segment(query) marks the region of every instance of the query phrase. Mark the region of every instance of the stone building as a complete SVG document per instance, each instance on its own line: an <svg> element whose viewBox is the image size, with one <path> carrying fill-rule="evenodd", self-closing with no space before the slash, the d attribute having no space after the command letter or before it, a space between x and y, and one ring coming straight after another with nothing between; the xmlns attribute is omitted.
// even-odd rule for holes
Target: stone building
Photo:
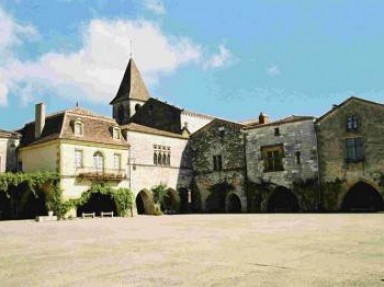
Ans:
<svg viewBox="0 0 384 287"><path fill-rule="evenodd" d="M113 116L120 125L129 145L128 172L129 185L136 195L135 199L139 213L153 214L154 210L153 198L150 190L158 185L165 184L169 189L169 195L171 199L174 211L186 212L188 208L188 195L190 191L190 184L192 179L191 160L189 149L189 137L191 133L212 121L212 117L185 110L151 97L136 65L133 59L130 59L116 96L111 102L113 109Z"/></svg>
<svg viewBox="0 0 384 287"><path fill-rule="evenodd" d="M266 115L260 114L259 121L253 124L249 123L244 129L247 137L246 144L246 169L248 181L248 198L250 211L288 212L309 211L315 211L318 199L317 176L318 170L317 163L316 140L314 124L314 118L305 116L292 116L270 123Z"/></svg>
<svg viewBox="0 0 384 287"><path fill-rule="evenodd" d="M331 211L371 211L384 210L383 198L384 194L384 135L383 131L384 111L384 105L355 97L351 97L328 112L317 120L316 125L318 141L319 167L319 173L322 186L322 196L323 209Z"/></svg>
<svg viewBox="0 0 384 287"><path fill-rule="evenodd" d="M20 131L22 137L18 152L18 158L21 172L49 171L58 172L61 176L60 187L63 191L64 199L76 198L89 189L92 183L108 183L117 188L123 187L128 189L128 181L126 177L126 170L128 155L128 145L121 133L121 129L113 119L97 115L87 110L78 107L54 114L46 116L44 104L37 104L35 121L27 124ZM105 203L116 212L116 207L106 199Z"/></svg>
<svg viewBox="0 0 384 287"><path fill-rule="evenodd" d="M21 135L19 133L2 130L0 128L0 172L15 171L17 168L17 157L16 150L19 145Z"/></svg>
<svg viewBox="0 0 384 287"><path fill-rule="evenodd" d="M188 144L188 137L182 135L148 127L134 123L121 126L121 127L129 145L128 170L128 175L130 188L135 192L136 198L136 204L139 214L153 214L153 200L150 189L161 184L166 185L169 189L169 195L173 208L174 212L188 212L188 193L192 176L191 163Z"/></svg>
<svg viewBox="0 0 384 287"><path fill-rule="evenodd" d="M243 125L219 119L216 119L191 135L192 164L194 177L193 182L192 194L194 207L195 210L201 210L207 212L247 212L247 199L245 185L246 177L245 168L246 162L244 144L244 136L242 132Z"/></svg>

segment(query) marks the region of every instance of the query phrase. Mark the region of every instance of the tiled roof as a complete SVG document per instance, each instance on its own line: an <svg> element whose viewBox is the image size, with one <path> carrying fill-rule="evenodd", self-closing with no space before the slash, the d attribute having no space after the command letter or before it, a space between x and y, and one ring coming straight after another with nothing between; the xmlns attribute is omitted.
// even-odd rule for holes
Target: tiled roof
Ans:
<svg viewBox="0 0 384 287"><path fill-rule="evenodd" d="M153 128L141 125L134 123L129 123L129 124L121 126L121 129L124 130L135 132L137 132L154 135L164 136L169 137L179 138L186 139L182 135L166 131Z"/></svg>
<svg viewBox="0 0 384 287"><path fill-rule="evenodd" d="M51 115L46 117L44 128L40 137L35 140L35 122L28 123L19 131L22 135L21 143L21 147L44 142L54 139L71 139L81 141L105 144L129 146L123 136L119 139L114 139L112 136L112 130L113 126L117 126L117 123L113 119L103 116L97 115L85 109L76 107L76 108L71 109ZM75 136L73 129L73 122L79 118L84 127L82 136Z"/></svg>
<svg viewBox="0 0 384 287"><path fill-rule="evenodd" d="M129 98L134 100L147 101L149 98L149 94L146 86L136 65L133 59L130 59L126 69L121 83L117 93L114 99L109 104L113 104L124 100Z"/></svg>
<svg viewBox="0 0 384 287"><path fill-rule="evenodd" d="M20 134L16 132L8 131L1 129L0 130L0 137L5 138L20 138L21 135Z"/></svg>
<svg viewBox="0 0 384 287"><path fill-rule="evenodd" d="M338 110L344 106L348 103L352 101L358 101L364 103L373 105L381 107L384 107L384 105L380 103L375 102L360 98L355 96L352 96L340 104L338 105L334 105L334 108L333 108L323 115L317 119L317 123L333 113Z"/></svg>
<svg viewBox="0 0 384 287"><path fill-rule="evenodd" d="M308 116L299 116L293 115L282 119L270 122L265 124L261 124L257 123L252 125L248 125L244 128L247 129L249 129L260 128L268 126L273 126L290 123L301 121L310 120L314 120L315 118L316 117Z"/></svg>
<svg viewBox="0 0 384 287"><path fill-rule="evenodd" d="M210 122L205 125L196 131L190 136L193 137L199 134L203 131L214 125L219 124L226 124L230 125L237 126L241 129L245 127L245 125L237 122L234 122L217 118L215 119L214 119Z"/></svg>

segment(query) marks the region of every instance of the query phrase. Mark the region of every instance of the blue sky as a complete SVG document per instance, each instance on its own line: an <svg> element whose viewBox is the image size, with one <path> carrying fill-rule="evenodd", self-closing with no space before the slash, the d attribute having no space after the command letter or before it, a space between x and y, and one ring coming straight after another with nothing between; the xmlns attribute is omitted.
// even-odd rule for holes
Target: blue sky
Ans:
<svg viewBox="0 0 384 287"><path fill-rule="evenodd" d="M34 117L34 103L45 101L49 113L73 107L78 101L82 107L110 116L111 108L108 103L115 96L131 52L143 75L152 96L190 110L237 121L257 117L261 110L276 119L294 114L319 116L332 106L353 95L382 103L384 94L384 16L384 1L372 0L359 1L347 0L298 1L292 0L187 1L165 0L56 0L0 0L0 128L12 130L21 127Z"/></svg>

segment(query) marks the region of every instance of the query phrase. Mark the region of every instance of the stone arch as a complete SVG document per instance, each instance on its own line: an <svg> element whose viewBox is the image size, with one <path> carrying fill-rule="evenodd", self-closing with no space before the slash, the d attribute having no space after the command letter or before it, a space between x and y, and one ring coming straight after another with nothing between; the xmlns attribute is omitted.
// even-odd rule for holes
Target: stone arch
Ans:
<svg viewBox="0 0 384 287"><path fill-rule="evenodd" d="M231 213L241 213L242 208L240 199L235 193L231 193L227 196L226 201L226 212Z"/></svg>
<svg viewBox="0 0 384 287"><path fill-rule="evenodd" d="M153 196L151 192L145 189L138 193L135 200L138 215L142 214L153 215L154 213L154 203Z"/></svg>
<svg viewBox="0 0 384 287"><path fill-rule="evenodd" d="M36 190L35 194L27 187L25 183L21 183L19 187L22 191L22 194L20 200L20 213L18 214L18 218L23 219L31 219L37 217L35 216L47 215L48 213L46 206L46 194L40 190Z"/></svg>
<svg viewBox="0 0 384 287"><path fill-rule="evenodd" d="M298 200L296 196L292 191L287 188L280 186L278 186L271 195L268 201L267 211L270 212L297 212L300 210Z"/></svg>
<svg viewBox="0 0 384 287"><path fill-rule="evenodd" d="M0 192L0 220L9 219L11 218L12 213L11 206L11 202L10 198L7 197L5 192Z"/></svg>
<svg viewBox="0 0 384 287"><path fill-rule="evenodd" d="M346 193L343 198L340 208L341 211L348 212L367 212L384 211L384 202L383 197L376 188L369 184L363 181L360 181L353 185Z"/></svg>
<svg viewBox="0 0 384 287"><path fill-rule="evenodd" d="M180 208L179 206L180 213L188 213L190 210L191 195L191 191L186 188L180 188L178 189L180 201Z"/></svg>
<svg viewBox="0 0 384 287"><path fill-rule="evenodd" d="M223 183L219 183L214 185L209 188L210 194L206 197L204 207L205 205L205 211L209 213L222 213L226 211L226 202L227 194L234 189L232 185L225 182Z"/></svg>
<svg viewBox="0 0 384 287"><path fill-rule="evenodd" d="M166 213L178 213L180 208L180 197L176 190L169 188L168 191L168 195L165 199L164 202L163 211Z"/></svg>
<svg viewBox="0 0 384 287"><path fill-rule="evenodd" d="M103 212L113 212L114 216L117 215L117 209L115 201L112 195L110 194L103 194L99 192L93 192L92 194L91 192L88 202L81 206L77 209L77 216L80 217L82 216L82 213L90 213L95 212L96 216L100 216L102 211Z"/></svg>

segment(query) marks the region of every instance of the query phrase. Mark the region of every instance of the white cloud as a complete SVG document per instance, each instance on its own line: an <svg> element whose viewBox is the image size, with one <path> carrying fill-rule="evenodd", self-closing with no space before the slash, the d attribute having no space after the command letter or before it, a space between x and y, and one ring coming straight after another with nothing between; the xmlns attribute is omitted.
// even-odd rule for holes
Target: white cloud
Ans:
<svg viewBox="0 0 384 287"><path fill-rule="evenodd" d="M275 76L279 76L281 75L281 71L279 67L275 64L272 64L268 66L266 70L267 74L274 77Z"/></svg>
<svg viewBox="0 0 384 287"><path fill-rule="evenodd" d="M233 57L229 49L228 49L222 44L221 43L218 47L219 51L218 53L211 56L204 62L203 66L205 69L214 68L221 68L228 65L232 62L233 58Z"/></svg>
<svg viewBox="0 0 384 287"><path fill-rule="evenodd" d="M205 69L210 68L218 68L226 65L232 56L229 50L223 45L219 45L219 53L204 61L203 55L207 54L203 46L196 43L188 37L176 37L165 33L158 24L150 21L140 20L93 20L83 28L81 49L66 53L52 52L42 55L34 61L22 61L12 54L5 63L0 63L0 105L6 105L7 97L10 92L18 96L25 103L33 101L38 97L48 94L57 95L67 99L82 99L94 102L107 103L114 97L120 83L132 50L134 58L147 84L152 85L157 83L161 75L172 73L183 65L192 64L202 65ZM2 28L0 35L6 35L0 47L5 51L11 51L13 47L21 44L23 35L34 35L38 33L30 26L23 26L17 23L3 12L3 23L8 23L7 29Z"/></svg>
<svg viewBox="0 0 384 287"><path fill-rule="evenodd" d="M53 52L44 55L34 62L24 62L14 59L7 64L8 78L8 89L3 89L2 96L10 88L17 89L23 99L30 99L30 94L36 87L50 89L65 97L74 97L81 95L94 102L106 102L112 99L119 85L131 52L130 39L134 39L133 45L134 49L134 58L148 84L156 83L161 74L172 72L184 64L199 61L201 54L201 47L188 38L170 37L164 34L158 25L147 21L109 21L93 20L83 32L83 46L81 50L66 54ZM69 90L73 95L67 95Z"/></svg>
<svg viewBox="0 0 384 287"><path fill-rule="evenodd" d="M144 6L149 10L156 14L161 15L162 15L166 14L166 10L164 5L162 1L160 0L144 0Z"/></svg>
<svg viewBox="0 0 384 287"><path fill-rule="evenodd" d="M35 28L29 25L22 25L18 23L8 14L0 8L0 56L3 57L12 53L12 49L16 47L22 43L22 40L31 39L35 39L38 34Z"/></svg>

